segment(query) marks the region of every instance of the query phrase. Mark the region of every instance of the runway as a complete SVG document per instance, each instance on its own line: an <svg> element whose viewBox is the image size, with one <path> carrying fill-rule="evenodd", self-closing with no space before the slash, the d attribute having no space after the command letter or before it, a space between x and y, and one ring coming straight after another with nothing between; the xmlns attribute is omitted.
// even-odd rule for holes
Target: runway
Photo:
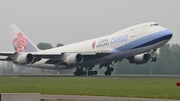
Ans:
<svg viewBox="0 0 180 101"><path fill-rule="evenodd" d="M158 99L142 98L135 98L119 97L115 97L99 96L86 96L70 95L41 95L41 99L43 99L40 101L52 101L50 100L57 101L180 101L180 100L162 99Z"/></svg>
<svg viewBox="0 0 180 101"><path fill-rule="evenodd" d="M89 77L104 78L180 78L180 75L116 75L106 76L102 75L90 76L75 76L71 74L72 75L60 75L52 74L46 75L43 74L41 75L42 74L38 75L31 74L33 75L25 74L2 74L4 75L0 75L0 77L77 77L75 78L80 77Z"/></svg>

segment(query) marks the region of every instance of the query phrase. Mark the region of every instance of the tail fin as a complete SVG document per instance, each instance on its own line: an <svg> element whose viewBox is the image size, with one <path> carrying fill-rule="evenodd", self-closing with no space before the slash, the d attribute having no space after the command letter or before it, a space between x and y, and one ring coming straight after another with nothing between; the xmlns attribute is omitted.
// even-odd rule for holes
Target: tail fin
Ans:
<svg viewBox="0 0 180 101"><path fill-rule="evenodd" d="M25 36L22 31L19 30L15 24L11 24L13 25L9 25L8 27L12 42L13 42L13 45L16 52L35 52L40 50Z"/></svg>

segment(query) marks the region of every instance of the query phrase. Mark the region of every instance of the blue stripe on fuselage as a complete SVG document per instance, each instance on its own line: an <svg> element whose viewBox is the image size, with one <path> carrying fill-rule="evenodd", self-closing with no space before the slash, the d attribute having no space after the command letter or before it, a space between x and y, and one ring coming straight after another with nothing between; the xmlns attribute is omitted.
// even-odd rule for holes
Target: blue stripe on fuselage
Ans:
<svg viewBox="0 0 180 101"><path fill-rule="evenodd" d="M112 53L116 53L118 51L122 51L134 49L143 47L147 46L152 45L159 42L164 40L171 39L172 35L172 33L168 30L162 30L164 31L160 31L146 36L131 42L115 49L110 52Z"/></svg>

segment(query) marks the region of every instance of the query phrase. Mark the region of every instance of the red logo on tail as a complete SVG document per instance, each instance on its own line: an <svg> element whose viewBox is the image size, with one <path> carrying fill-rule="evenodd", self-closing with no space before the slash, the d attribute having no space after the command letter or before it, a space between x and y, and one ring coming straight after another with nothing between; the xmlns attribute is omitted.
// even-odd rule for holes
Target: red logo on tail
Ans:
<svg viewBox="0 0 180 101"><path fill-rule="evenodd" d="M92 47L94 50L96 42L94 41L92 44Z"/></svg>
<svg viewBox="0 0 180 101"><path fill-rule="evenodd" d="M13 41L16 52L24 52L25 48L26 50L26 45L28 41L29 40L25 37L24 36L20 31L17 35L17 37L13 40L15 41Z"/></svg>

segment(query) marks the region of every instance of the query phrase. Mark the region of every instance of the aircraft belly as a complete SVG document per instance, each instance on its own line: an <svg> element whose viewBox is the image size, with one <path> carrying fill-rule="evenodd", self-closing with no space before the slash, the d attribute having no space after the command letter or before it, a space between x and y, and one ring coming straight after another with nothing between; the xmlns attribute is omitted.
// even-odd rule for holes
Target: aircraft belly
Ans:
<svg viewBox="0 0 180 101"><path fill-rule="evenodd" d="M168 42L170 40L164 40L162 41L161 41L155 44L144 47L134 49L130 50L126 50L121 52L120 51L115 53L116 54L106 56L101 58L90 60L87 61L82 64L83 65L88 65L93 64L93 65L109 62L114 61L121 60L128 57L136 55L141 53L150 52L151 49L156 49Z"/></svg>
<svg viewBox="0 0 180 101"><path fill-rule="evenodd" d="M101 58L89 60L85 62L82 63L82 65L91 65L89 64L93 65L91 64L95 65L103 63L110 62L117 60L122 60L124 57L123 53L120 52L118 53L106 56Z"/></svg>

